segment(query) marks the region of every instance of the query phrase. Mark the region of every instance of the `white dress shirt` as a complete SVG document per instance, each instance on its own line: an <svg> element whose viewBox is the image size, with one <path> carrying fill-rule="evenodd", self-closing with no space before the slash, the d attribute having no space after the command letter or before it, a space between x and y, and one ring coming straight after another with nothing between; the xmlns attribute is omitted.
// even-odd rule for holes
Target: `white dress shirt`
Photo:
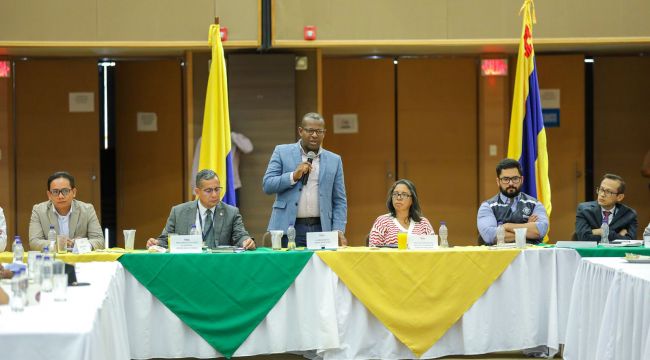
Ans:
<svg viewBox="0 0 650 360"><path fill-rule="evenodd" d="M320 217L319 198L319 194L318 189L319 183L318 179L319 175L320 155L322 151L322 146L318 151L318 152L311 165L312 167L306 184L303 186L298 203L297 210L297 218ZM302 146L300 146L302 162L306 162L308 160L307 155ZM293 172L289 173L290 179L292 185L298 182L293 180Z"/></svg>
<svg viewBox="0 0 650 360"><path fill-rule="evenodd" d="M70 237L70 233L69 228L70 218L73 211L73 207L71 206L70 210L67 215L60 215L57 211L55 207L53 206L52 208L57 218L59 226L59 233L57 234L63 235L67 237Z"/></svg>

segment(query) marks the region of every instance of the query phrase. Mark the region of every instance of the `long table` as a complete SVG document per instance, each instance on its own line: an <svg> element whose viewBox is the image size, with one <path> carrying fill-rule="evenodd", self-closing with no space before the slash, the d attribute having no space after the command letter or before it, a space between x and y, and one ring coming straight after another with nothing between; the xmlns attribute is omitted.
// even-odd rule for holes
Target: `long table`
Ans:
<svg viewBox="0 0 650 360"><path fill-rule="evenodd" d="M565 249L536 249L523 251L488 290L439 341L421 357L428 358L457 354L473 354L522 349L544 344L556 350L563 341L571 288L579 257L574 251ZM414 354L391 333L349 290L329 267L317 256L312 256L307 265L265 319L233 355L240 356L289 352L309 352L310 357L315 356L326 359L367 359L374 358L391 359L414 358ZM126 303L129 337L138 337L138 341L131 341L131 356L136 359L183 356L200 358L217 357L221 355L160 302L139 281L126 273Z"/></svg>
<svg viewBox="0 0 650 360"><path fill-rule="evenodd" d="M40 305L26 307L23 312L12 312L7 304L0 306L0 358L9 360L16 359L82 359L93 360L130 359L128 333L124 305L124 269L119 262L97 262L77 265L77 274L79 281L90 282L90 286L68 287L67 302L55 302L51 293L42 293ZM1 286L7 291L6 282Z"/></svg>
<svg viewBox="0 0 650 360"><path fill-rule="evenodd" d="M610 318L618 318L622 307L617 305L632 298L648 299L650 286L644 286L642 292L627 283L649 282L650 274L645 277L623 271L601 270L609 280L596 284L585 275L592 272L585 264L595 264L602 259L581 258L573 249L540 248L534 247L521 252L485 292L439 340L423 354L421 358L433 358L450 355L475 354L522 349L544 344L556 350L560 344L567 344L567 359L578 359L572 355L597 347L605 354L611 343L583 332L584 324L600 312ZM117 359L132 359L186 357L209 358L222 356L219 352L164 305L139 281L117 262L80 264L80 280L92 282L91 287L70 289L68 303L49 303L45 301L38 307L27 308L24 313L12 313L7 306L0 306L0 352L2 358L40 358L39 349L47 349L48 358ZM329 266L314 254L275 305L233 355L238 356L291 352L324 359L373 358L391 359L412 358L416 357L350 290ZM627 322L599 323L598 334L616 333L627 334L637 328L643 329L644 342L639 353L650 354L650 337L646 326L650 323L650 312L645 312L637 327L626 330ZM604 294L615 294L614 289L627 289L617 298L613 297L600 304L587 296L594 286L600 286ZM590 313L580 313L578 303L591 300L589 307ZM219 299L209 299L210 306L219 306ZM612 258L611 262L626 268L620 259ZM260 259L265 259L265 253L256 253ZM37 348L29 345L37 342L43 346ZM624 359L617 355L603 359ZM630 339L637 339L640 333L636 332ZM233 259L227 254L218 254Z"/></svg>
<svg viewBox="0 0 650 360"><path fill-rule="evenodd" d="M635 360L650 359L650 264L642 264L630 263L621 258L586 258L581 261L577 272L571 300L564 359L571 360L583 359L588 360Z"/></svg>

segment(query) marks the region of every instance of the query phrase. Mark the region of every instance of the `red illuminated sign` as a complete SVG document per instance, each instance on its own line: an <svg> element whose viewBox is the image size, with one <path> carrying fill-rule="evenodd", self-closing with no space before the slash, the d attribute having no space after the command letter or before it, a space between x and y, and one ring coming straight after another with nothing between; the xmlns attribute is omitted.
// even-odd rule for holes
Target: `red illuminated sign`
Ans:
<svg viewBox="0 0 650 360"><path fill-rule="evenodd" d="M481 59L481 76L506 76L508 73L508 64L507 59Z"/></svg>
<svg viewBox="0 0 650 360"><path fill-rule="evenodd" d="M0 78L9 78L11 74L11 69L10 62L8 61L0 61Z"/></svg>

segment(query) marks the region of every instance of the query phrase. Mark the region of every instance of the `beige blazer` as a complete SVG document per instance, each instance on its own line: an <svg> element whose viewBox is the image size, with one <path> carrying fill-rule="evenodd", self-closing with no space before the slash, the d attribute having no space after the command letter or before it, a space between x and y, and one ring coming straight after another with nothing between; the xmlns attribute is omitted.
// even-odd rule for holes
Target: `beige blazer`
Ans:
<svg viewBox="0 0 650 360"><path fill-rule="evenodd" d="M94 208L92 204L85 203L77 200L73 200L72 205L72 214L70 218L69 229L69 234L70 238L87 238L94 249L104 249L104 239L101 227ZM54 225L56 232L60 231L57 217L53 210L53 205L50 200L34 205L29 226L29 238L30 250L41 250L45 246L49 246L47 235L50 225Z"/></svg>

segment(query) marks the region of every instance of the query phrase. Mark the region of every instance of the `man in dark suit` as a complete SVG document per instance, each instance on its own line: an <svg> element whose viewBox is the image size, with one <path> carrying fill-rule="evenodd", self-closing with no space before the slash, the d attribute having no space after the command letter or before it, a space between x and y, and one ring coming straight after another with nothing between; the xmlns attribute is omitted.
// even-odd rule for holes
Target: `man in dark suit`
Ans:
<svg viewBox="0 0 650 360"><path fill-rule="evenodd" d="M220 182L217 175L214 171L205 169L197 172L194 192L199 199L174 206L171 211L165 227L158 239L150 238L147 242L147 247L155 245L166 246L168 234L188 235L194 224L207 246L213 248L222 245L228 245L242 247L249 250L255 249L256 245L245 229L241 215L236 207L223 203L220 195L221 189Z"/></svg>
<svg viewBox="0 0 650 360"><path fill-rule="evenodd" d="M598 196L597 201L586 202L579 204L577 209L575 231L577 240L586 241L600 241L602 223L606 221L609 226L609 240L622 239L636 239L637 223L637 215L634 209L619 203L624 199L625 183L620 176L612 174L606 174L603 178L599 186L596 190Z"/></svg>

